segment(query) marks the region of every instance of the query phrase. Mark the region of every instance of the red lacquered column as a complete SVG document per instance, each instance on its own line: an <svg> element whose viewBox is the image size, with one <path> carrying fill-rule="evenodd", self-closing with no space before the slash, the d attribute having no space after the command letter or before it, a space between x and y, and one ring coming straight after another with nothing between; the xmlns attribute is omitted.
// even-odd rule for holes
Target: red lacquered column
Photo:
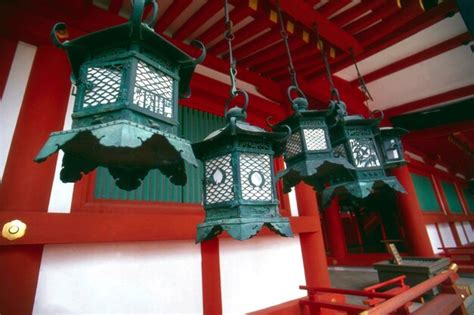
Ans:
<svg viewBox="0 0 474 315"><path fill-rule="evenodd" d="M430 257L434 255L429 237L427 233L422 211L420 209L414 185L407 166L403 166L392 170L392 174L396 176L401 185L405 188L407 194L399 193L397 194L398 198L398 205L405 229L409 248L412 254L416 256L421 256Z"/></svg>
<svg viewBox="0 0 474 315"><path fill-rule="evenodd" d="M330 283L326 255L323 238L320 221L319 210L315 191L309 186L301 182L301 183L296 186L296 196L298 207L299 216L309 216L314 217L319 232L303 233L300 234L300 241L302 252L304 267L305 271L306 285L310 286L329 287Z"/></svg>
<svg viewBox="0 0 474 315"><path fill-rule="evenodd" d="M27 211L47 211L54 175L56 158L52 158L41 164L37 164L32 161L47 139L50 132L61 130L64 122L70 88L70 69L65 53L52 46L40 46L37 50L24 97L0 189L0 211L7 211L18 212L18 216L11 219L21 219L21 213ZM16 246L15 241L11 241L11 246L0 247L0 314L5 315L19 315L32 313L41 260L43 245ZM28 227L24 237L28 238ZM0 222L1 228L6 222Z"/></svg>
<svg viewBox="0 0 474 315"><path fill-rule="evenodd" d="M342 222L339 211L340 209L337 197L334 197L328 207L325 211L325 216L327 224L327 231L329 248L332 256L336 259L335 263L339 262L345 257L347 253L347 249L344 230Z"/></svg>

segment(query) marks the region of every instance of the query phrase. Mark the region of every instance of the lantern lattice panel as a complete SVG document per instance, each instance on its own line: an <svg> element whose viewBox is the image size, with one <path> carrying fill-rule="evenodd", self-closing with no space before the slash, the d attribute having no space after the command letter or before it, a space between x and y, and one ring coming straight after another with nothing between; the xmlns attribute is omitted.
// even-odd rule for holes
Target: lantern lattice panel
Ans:
<svg viewBox="0 0 474 315"><path fill-rule="evenodd" d="M161 72L141 61L138 62L136 77L134 95L134 103L138 106L146 109L154 113L156 113L169 118L173 118L173 79Z"/></svg>
<svg viewBox="0 0 474 315"><path fill-rule="evenodd" d="M301 137L299 132L294 132L289 138L286 145L286 158L290 158L302 152L302 150Z"/></svg>
<svg viewBox="0 0 474 315"><path fill-rule="evenodd" d="M308 150L315 151L327 150L328 146L327 145L324 129L320 128L316 128L314 129L303 129L304 136L306 144Z"/></svg>
<svg viewBox="0 0 474 315"><path fill-rule="evenodd" d="M375 147L374 143L369 139L349 139L350 144L355 166L358 168L364 168L379 167L380 163Z"/></svg>
<svg viewBox="0 0 474 315"><path fill-rule="evenodd" d="M233 178L232 173L231 158L230 154L229 154L206 161L205 166L205 178L207 179L206 190L206 204L211 204L223 202L228 201L234 199L233 186ZM222 180L218 182L213 181L216 172L222 172Z"/></svg>
<svg viewBox="0 0 474 315"><path fill-rule="evenodd" d="M123 64L114 64L110 65L97 67L91 67L87 69L86 82L86 91L84 97L83 106L84 108L115 103L118 99L120 92L121 82L123 70Z"/></svg>
<svg viewBox="0 0 474 315"><path fill-rule="evenodd" d="M240 161L241 181L242 197L244 200L265 201L272 201L272 189L271 166L271 160L269 155L250 153L242 153L240 156Z"/></svg>

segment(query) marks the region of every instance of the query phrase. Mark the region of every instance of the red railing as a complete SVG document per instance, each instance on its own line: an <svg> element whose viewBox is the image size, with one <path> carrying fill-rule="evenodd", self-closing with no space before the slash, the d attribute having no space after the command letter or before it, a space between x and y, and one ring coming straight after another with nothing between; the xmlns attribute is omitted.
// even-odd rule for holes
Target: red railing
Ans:
<svg viewBox="0 0 474 315"><path fill-rule="evenodd" d="M454 284L458 277L457 272L458 268L456 264L452 264L449 269L411 288L407 288L404 284L404 278L400 277L369 287L367 291L348 290L332 288L315 288L304 286L300 286L300 288L308 291L308 297L299 301L302 307L309 311L311 315L320 315L322 309L327 309L337 311L343 311L350 315L357 314L371 315L388 314L398 314L396 315L409 314L441 315L450 314L467 314L463 301L465 297L461 291ZM384 299L373 307L337 302L328 301L323 295L332 294L363 296L370 298ZM409 313L409 305L414 301L418 300L427 292L436 287L439 287L440 293L431 300L426 303L413 313ZM384 286L397 283L402 285L404 289L400 292L381 293L374 291Z"/></svg>

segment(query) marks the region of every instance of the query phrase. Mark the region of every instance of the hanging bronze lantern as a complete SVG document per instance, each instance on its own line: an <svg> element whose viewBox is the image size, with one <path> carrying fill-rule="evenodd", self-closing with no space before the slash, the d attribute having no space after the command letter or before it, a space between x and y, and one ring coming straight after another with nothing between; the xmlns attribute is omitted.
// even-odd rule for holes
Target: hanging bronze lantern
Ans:
<svg viewBox="0 0 474 315"><path fill-rule="evenodd" d="M383 163L385 169L389 169L401 166L407 164L404 158L404 152L401 137L409 132L404 129L396 127L380 127L380 133L377 139L378 144L383 154Z"/></svg>
<svg viewBox="0 0 474 315"><path fill-rule="evenodd" d="M405 193L404 189L394 176L386 177L384 161L376 140L380 132L378 127L383 115L366 119L358 115L347 115L346 106L341 100L334 100L329 103L332 110L333 116L328 119L331 121L330 135L335 156L346 158L354 167L347 175L341 176L330 176L326 181L329 185L322 190L323 204L326 206L334 195L351 195L357 198L365 198L374 192L386 188ZM378 111L373 113L382 113Z"/></svg>
<svg viewBox="0 0 474 315"><path fill-rule="evenodd" d="M213 238L223 231L227 231L234 239L245 240L255 235L264 225L282 236L291 237L292 233L288 219L280 216L278 210L278 202L276 195L273 161L274 155L281 155L288 137L288 132L269 132L245 122L248 97L244 91L237 91L246 98L243 108L235 107L227 111L227 106L232 98L226 103L225 117L228 124L223 128L215 131L209 135L201 142L193 144L193 149L198 159L202 161L204 166L203 201L206 214L205 222L198 225L197 242Z"/></svg>
<svg viewBox="0 0 474 315"><path fill-rule="evenodd" d="M345 157L339 156L335 157L329 136L329 129L326 122L328 115L330 115L330 110L308 110L308 101L302 92L295 85L288 88L288 95L294 111L293 115L272 127L274 131L281 130L282 126L289 126L292 132L286 145L284 154L286 169L278 174L278 178L282 178L285 192L291 191L291 187L293 187L302 181L318 190L323 189L324 179L331 177L343 176L350 170L354 168ZM293 90L297 91L300 96L292 99L290 94Z"/></svg>
<svg viewBox="0 0 474 315"><path fill-rule="evenodd" d="M100 166L107 167L121 189L132 190L137 188L150 169L157 168L175 184L183 186L186 182L184 162L198 166L189 142L177 136L178 116L178 98L189 96L189 85L195 66L205 58L205 47L199 43L202 48L202 55L196 60L153 31L158 11L157 1L135 0L130 20L126 23L86 35L70 41L60 42L57 34L65 31L65 24L61 23L56 24L51 33L53 41L57 47L66 50L72 69L72 81L77 88L73 116L73 130L52 133L48 140L35 159L36 162L42 162L59 150L64 150L64 155L60 177L63 182L74 182L80 180L82 176ZM142 17L146 3L154 5L150 22L142 23Z"/></svg>

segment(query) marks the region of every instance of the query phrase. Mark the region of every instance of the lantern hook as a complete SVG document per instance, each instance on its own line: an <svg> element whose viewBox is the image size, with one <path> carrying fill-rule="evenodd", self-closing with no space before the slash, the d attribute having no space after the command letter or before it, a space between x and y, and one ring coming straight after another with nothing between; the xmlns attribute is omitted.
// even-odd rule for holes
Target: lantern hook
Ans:
<svg viewBox="0 0 474 315"><path fill-rule="evenodd" d="M308 102L306 97L302 90L297 86L293 85L287 88L287 95L289 100L292 104L292 107L295 112L298 113L301 111L307 110L308 108ZM298 96L294 98L292 96L292 91L296 92Z"/></svg>
<svg viewBox="0 0 474 315"><path fill-rule="evenodd" d="M64 38L68 37L66 24L62 22L59 22L54 25L50 33L51 38L55 46L61 49L66 49L69 43L68 39L63 42L60 41L60 38Z"/></svg>
<svg viewBox="0 0 474 315"><path fill-rule="evenodd" d="M132 0L132 5L133 9L132 14L130 20L133 26L138 28L142 22L143 15L145 6L151 4L153 5L151 16L149 20L144 23L149 27L153 29L156 23L158 14L158 4L156 0Z"/></svg>
<svg viewBox="0 0 474 315"><path fill-rule="evenodd" d="M229 117L235 117L241 120L244 120L246 116L246 112L248 105L249 98L247 92L246 92L242 90L236 90L236 94L231 94L226 101L224 107L224 114L227 119L229 119ZM243 108L238 108L238 106L234 106L229 111L228 108L230 104L238 95L242 95L244 98L244 103L242 107Z"/></svg>
<svg viewBox="0 0 474 315"><path fill-rule="evenodd" d="M370 114L369 118L377 120L377 124L378 123L384 119L384 115L383 111L379 110L373 110Z"/></svg>

